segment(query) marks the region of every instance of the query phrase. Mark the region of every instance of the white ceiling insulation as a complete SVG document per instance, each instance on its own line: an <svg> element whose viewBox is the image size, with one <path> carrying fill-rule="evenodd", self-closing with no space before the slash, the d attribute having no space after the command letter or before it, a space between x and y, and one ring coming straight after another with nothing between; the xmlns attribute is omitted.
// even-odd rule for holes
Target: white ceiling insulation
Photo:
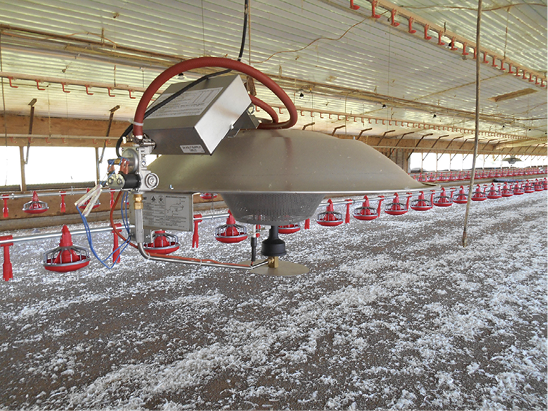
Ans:
<svg viewBox="0 0 548 411"><path fill-rule="evenodd" d="M250 21L243 61L272 76L290 94L301 111L297 128L312 123L310 129L330 133L338 126L337 133L355 135L368 128L364 135L381 135L393 129L391 136L414 132L410 138L432 133L432 137L472 137L464 129L472 130L475 99L475 63L471 46L475 44L476 1L402 0L376 2L378 18L372 18L371 1L354 1L360 8L354 11L346 0L310 0L306 1L250 0ZM205 55L236 58L240 46L243 18L243 0L203 1L47 0L0 1L2 95L6 113L28 114L30 100L36 98L36 114L72 118L108 118L112 106L121 105L114 118L130 120L143 90L165 68L181 60ZM483 2L482 48L506 60L505 70L493 66L490 53L481 68L481 138L485 140L530 139L532 145L545 144L547 127L546 110L546 66L547 58L546 1L487 0ZM426 41L418 19L445 30L442 35L443 46L438 45L436 30L427 32L433 38ZM530 87L532 94L496 102L491 98ZM258 97L276 106L280 104L267 90L257 85ZM414 35L408 32L407 11L415 16ZM508 73L508 61L520 67L520 76ZM396 28L390 24L392 7L397 9L395 16ZM463 39L467 40L468 56L463 56ZM451 37L456 35L455 50L450 50ZM196 79L199 73L188 73L187 78Z"/></svg>

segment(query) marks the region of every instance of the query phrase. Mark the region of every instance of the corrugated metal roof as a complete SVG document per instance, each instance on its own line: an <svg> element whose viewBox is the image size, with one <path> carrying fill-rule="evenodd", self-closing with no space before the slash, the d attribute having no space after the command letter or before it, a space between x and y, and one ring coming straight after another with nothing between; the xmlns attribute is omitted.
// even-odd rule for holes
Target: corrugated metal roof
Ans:
<svg viewBox="0 0 548 411"><path fill-rule="evenodd" d="M305 97L294 99L300 108L383 118L426 122L473 128L472 119L461 112L473 113L475 62L470 55L463 59L462 50L450 51L448 46L436 46L436 38L425 42L417 25L418 34L408 34L405 18L397 28L389 25L390 12L380 8L381 19L370 19L371 7L367 1L359 2L360 10L350 10L348 1L312 0L299 2L251 0L250 29L243 60L279 80L290 95L303 88ZM66 79L68 94L57 83L47 84L46 91L38 91L35 82L15 79L16 89L4 82L3 91L8 112L27 114L29 100L37 97L36 114L67 117L106 118L114 105L121 105L115 117L131 119L138 100L131 100L127 92L114 89L110 98L106 89L94 88L94 96L87 95L84 87L71 84L71 80L128 85L135 88L146 87L169 61L206 55L236 57L240 45L243 15L243 1L83 1L0 1L0 24L25 29L21 31L3 29L1 71L7 73ZM485 47L532 70L546 72L546 0L530 5L513 5L510 0L484 1L483 40ZM482 121L482 129L542 137L546 134L546 89L486 64L482 68L482 113L493 117ZM396 0L395 4L473 41L475 36L476 3L471 1L448 2L437 0ZM496 103L487 99L526 87L538 88L538 92L519 98ZM344 121L332 118L320 119L318 111L314 116L314 129L329 132ZM258 86L258 96L268 102L279 103L265 90ZM346 134L359 133L359 120L347 125ZM297 126L311 122L311 114L304 113ZM376 125L369 133L383 133L383 128ZM144 56L130 49L151 52Z"/></svg>

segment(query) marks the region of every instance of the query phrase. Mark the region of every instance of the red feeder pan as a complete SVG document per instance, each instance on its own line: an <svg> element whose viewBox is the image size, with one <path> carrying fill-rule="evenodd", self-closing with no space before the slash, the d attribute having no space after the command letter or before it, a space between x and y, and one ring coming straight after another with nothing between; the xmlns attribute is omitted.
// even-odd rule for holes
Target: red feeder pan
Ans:
<svg viewBox="0 0 548 411"><path fill-rule="evenodd" d="M215 193L201 193L200 196L202 199L207 200L211 200L216 198L217 196L217 194Z"/></svg>
<svg viewBox="0 0 548 411"><path fill-rule="evenodd" d="M432 203L434 194L433 190L430 197L430 200L426 199L423 191L420 191L418 198L411 201L410 208L416 211L427 211L433 208L433 204Z"/></svg>
<svg viewBox="0 0 548 411"><path fill-rule="evenodd" d="M90 263L90 260L88 252L85 248L73 245L70 232L67 226L65 224L62 229L62 234L59 247L48 251L44 254L44 261L43 265L46 270L57 272L66 272L75 271L84 267Z"/></svg>
<svg viewBox="0 0 548 411"><path fill-rule="evenodd" d="M395 198L394 196L393 202L386 204L385 209L385 213L391 215L402 215L408 212L409 208L410 200L411 196L408 196L407 199L406 203L401 203L399 197L398 193L395 193Z"/></svg>
<svg viewBox="0 0 548 411"><path fill-rule="evenodd" d="M453 202L459 204L466 204L467 202L468 194L464 191L464 187L462 186L460 186L460 190L459 191L453 198Z"/></svg>
<svg viewBox="0 0 548 411"><path fill-rule="evenodd" d="M495 188L494 182L490 187L488 191L487 190L487 195L486 195L488 199L498 199L502 197L500 186L496 186Z"/></svg>
<svg viewBox="0 0 548 411"><path fill-rule="evenodd" d="M316 220L318 224L329 227L341 225L343 222L343 218L341 213L334 211L334 207L331 199L329 199L327 207L325 212L319 213Z"/></svg>
<svg viewBox="0 0 548 411"><path fill-rule="evenodd" d="M508 183L505 183L501 191L501 196L504 197L510 197L514 195L512 187L508 187Z"/></svg>
<svg viewBox="0 0 548 411"><path fill-rule="evenodd" d="M38 199L37 191L33 191L32 201L28 202L23 205L23 210L25 213L32 214L38 214L46 212L49 209L48 204Z"/></svg>
<svg viewBox="0 0 548 411"><path fill-rule="evenodd" d="M279 234L290 234L298 232L300 230L300 226L297 222L297 224L288 224L290 225L279 226L278 231Z"/></svg>
<svg viewBox="0 0 548 411"><path fill-rule="evenodd" d="M84 210L89 203L90 200L88 200L78 207L82 210ZM99 201L92 207L92 210L96 209L101 205ZM89 192L90 190L88 187L86 191Z"/></svg>
<svg viewBox="0 0 548 411"><path fill-rule="evenodd" d="M433 202L434 205L438 207L447 207L452 206L453 202L453 195L454 191L451 191L451 194L448 196L446 192L445 187L442 187L442 191L439 196L434 197Z"/></svg>
<svg viewBox="0 0 548 411"><path fill-rule="evenodd" d="M523 186L523 184L517 183L514 185L514 189L513 194L516 195L523 195L525 192Z"/></svg>
<svg viewBox="0 0 548 411"><path fill-rule="evenodd" d="M548 190L548 182L547 178L544 178L542 181L543 185L543 189L546 190Z"/></svg>
<svg viewBox="0 0 548 411"><path fill-rule="evenodd" d="M224 243L238 243L245 240L248 236L246 227L241 225L236 224L236 222L231 212L229 210L229 215L226 223L227 224L219 226L215 228L215 237L217 241Z"/></svg>
<svg viewBox="0 0 548 411"><path fill-rule="evenodd" d="M542 181L536 180L535 179L534 186L534 190L537 191L543 191L544 189L544 183Z"/></svg>
<svg viewBox="0 0 548 411"><path fill-rule="evenodd" d="M152 242L144 245L144 250L151 253L160 254L169 254L174 252L179 249L179 244L177 236L167 233L163 230L157 230L152 233Z"/></svg>
<svg viewBox="0 0 548 411"><path fill-rule="evenodd" d="M471 199L473 201L484 201L488 198L487 197L485 193L485 187L483 191L482 192L480 186L478 183L476 190L472 196Z"/></svg>
<svg viewBox="0 0 548 411"><path fill-rule="evenodd" d="M370 206L368 197L364 195L364 201L361 207L355 208L353 212L353 217L359 220L366 221L370 221L378 218L381 212L381 205L384 199L383 195L379 197L379 201L376 209Z"/></svg>
<svg viewBox="0 0 548 411"><path fill-rule="evenodd" d="M524 188L524 192L527 193L531 193L535 192L535 189L533 183L529 181L527 181Z"/></svg>

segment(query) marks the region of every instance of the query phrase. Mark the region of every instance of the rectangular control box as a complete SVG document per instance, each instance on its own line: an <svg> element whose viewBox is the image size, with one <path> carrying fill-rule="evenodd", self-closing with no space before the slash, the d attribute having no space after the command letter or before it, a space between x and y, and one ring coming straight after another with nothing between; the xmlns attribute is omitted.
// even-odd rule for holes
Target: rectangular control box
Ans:
<svg viewBox="0 0 548 411"><path fill-rule="evenodd" d="M183 93L147 117L144 121L143 131L156 144L152 154L212 154L215 149L222 139L235 133L241 128L257 128L258 122L248 110L251 104L251 100L239 75L213 77L196 85ZM170 85L154 103L152 107L180 90L190 83L179 83Z"/></svg>

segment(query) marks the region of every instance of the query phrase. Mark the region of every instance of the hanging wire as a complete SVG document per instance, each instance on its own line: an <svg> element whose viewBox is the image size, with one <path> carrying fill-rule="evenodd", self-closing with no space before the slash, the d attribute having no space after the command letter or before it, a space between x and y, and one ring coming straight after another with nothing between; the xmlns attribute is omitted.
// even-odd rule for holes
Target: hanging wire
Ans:
<svg viewBox="0 0 548 411"><path fill-rule="evenodd" d="M251 59L251 8L248 0L246 0L245 3L245 10L247 22L247 27L248 35L247 33L248 45L248 64L250 65L252 64ZM245 42L245 37L243 37L243 38Z"/></svg>
<svg viewBox="0 0 548 411"><path fill-rule="evenodd" d="M202 37L203 49L203 53L204 57L206 55L205 40L205 28L204 13L204 9L203 0L201 0L201 11L202 29Z"/></svg>
<svg viewBox="0 0 548 411"><path fill-rule="evenodd" d="M389 25L388 34L388 55L387 76L387 96L390 96L390 79L391 59L391 37L393 25ZM386 118L387 122L390 119L388 115L389 111L388 106L387 108L386 114ZM388 125L387 128L388 130Z"/></svg>
<svg viewBox="0 0 548 411"><path fill-rule="evenodd" d="M466 247L468 242L468 237L467 233L469 216L475 175L477 152L478 154L479 130L480 95L480 69L481 65L480 60L480 44L481 24L482 0L478 0L477 20L476 37L476 94L475 117L475 128L474 149L472 167L465 215L462 240L463 247Z"/></svg>

